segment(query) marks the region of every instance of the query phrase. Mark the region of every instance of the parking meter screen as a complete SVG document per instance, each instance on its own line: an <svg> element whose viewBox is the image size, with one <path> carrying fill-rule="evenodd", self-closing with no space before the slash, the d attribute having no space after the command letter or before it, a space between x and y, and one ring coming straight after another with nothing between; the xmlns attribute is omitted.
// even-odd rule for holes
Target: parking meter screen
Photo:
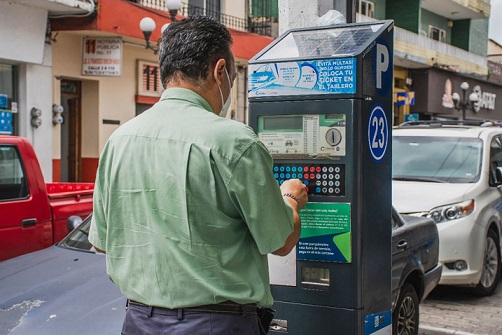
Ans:
<svg viewBox="0 0 502 335"><path fill-rule="evenodd" d="M267 148L272 155L282 155L315 157L345 156L346 152L346 114L329 114L323 115L307 114L305 115L260 116L258 119L258 137Z"/></svg>

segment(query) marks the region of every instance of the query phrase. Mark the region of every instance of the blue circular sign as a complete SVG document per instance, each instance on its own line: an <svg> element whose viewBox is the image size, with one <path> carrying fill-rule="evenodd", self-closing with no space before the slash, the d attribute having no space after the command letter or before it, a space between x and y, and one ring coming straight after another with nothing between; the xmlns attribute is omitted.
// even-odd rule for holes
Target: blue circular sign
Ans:
<svg viewBox="0 0 502 335"><path fill-rule="evenodd" d="M370 152L374 160L378 161L382 160L385 155L388 144L389 130L388 124L384 109L380 104L376 104L373 108L369 118L368 127L368 141Z"/></svg>

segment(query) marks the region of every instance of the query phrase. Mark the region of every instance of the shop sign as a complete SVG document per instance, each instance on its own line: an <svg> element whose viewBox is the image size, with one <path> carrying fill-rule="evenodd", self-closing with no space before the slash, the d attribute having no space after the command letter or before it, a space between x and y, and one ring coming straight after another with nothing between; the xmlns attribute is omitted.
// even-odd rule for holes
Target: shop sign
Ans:
<svg viewBox="0 0 502 335"><path fill-rule="evenodd" d="M416 104L415 103L415 92L413 91L409 91L405 92L397 92L395 101L394 101L397 106L412 105Z"/></svg>
<svg viewBox="0 0 502 335"><path fill-rule="evenodd" d="M472 90L466 92L466 98L468 98L471 93L477 94L479 100L473 104L473 108L475 112L479 112L482 109L491 110L495 110L496 94L491 92L482 91L481 85L475 85ZM445 89L444 93L442 97L442 106L446 108L454 108L455 106L453 99L453 94L452 81L448 78L445 82ZM460 94L462 92L457 92Z"/></svg>
<svg viewBox="0 0 502 335"><path fill-rule="evenodd" d="M160 71L159 67L157 63L139 60L138 63L138 81L137 86L138 95L143 96L160 97L164 89L161 83L160 76Z"/></svg>
<svg viewBox="0 0 502 335"><path fill-rule="evenodd" d="M82 68L82 75L93 76L121 76L122 54L122 37L83 37Z"/></svg>

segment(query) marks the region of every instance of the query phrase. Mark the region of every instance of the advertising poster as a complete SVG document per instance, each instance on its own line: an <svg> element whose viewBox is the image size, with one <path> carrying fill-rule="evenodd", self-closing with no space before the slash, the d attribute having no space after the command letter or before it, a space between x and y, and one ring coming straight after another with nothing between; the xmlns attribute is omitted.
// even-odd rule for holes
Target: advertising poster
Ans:
<svg viewBox="0 0 502 335"><path fill-rule="evenodd" d="M352 259L351 254L351 226L350 203L308 203L300 212L302 224L302 228L300 240L297 246L297 260L303 260L326 261L347 263L351 263Z"/></svg>
<svg viewBox="0 0 502 335"><path fill-rule="evenodd" d="M354 94L356 91L356 58L342 58L340 59L320 60L263 64L253 64L249 66L249 97L294 95L317 94Z"/></svg>

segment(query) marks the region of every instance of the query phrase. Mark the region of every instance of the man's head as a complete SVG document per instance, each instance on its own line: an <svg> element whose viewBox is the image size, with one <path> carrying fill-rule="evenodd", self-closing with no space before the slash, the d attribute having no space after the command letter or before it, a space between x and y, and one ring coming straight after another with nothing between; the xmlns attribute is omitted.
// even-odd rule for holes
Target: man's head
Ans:
<svg viewBox="0 0 502 335"><path fill-rule="evenodd" d="M232 43L232 38L228 30L222 24L211 18L202 16L192 16L185 19L171 23L163 33L159 56L159 63L161 80L165 87L171 82L186 81L194 85L199 86L203 84L208 78L219 60L223 59L228 73L233 73L234 60L230 47Z"/></svg>

